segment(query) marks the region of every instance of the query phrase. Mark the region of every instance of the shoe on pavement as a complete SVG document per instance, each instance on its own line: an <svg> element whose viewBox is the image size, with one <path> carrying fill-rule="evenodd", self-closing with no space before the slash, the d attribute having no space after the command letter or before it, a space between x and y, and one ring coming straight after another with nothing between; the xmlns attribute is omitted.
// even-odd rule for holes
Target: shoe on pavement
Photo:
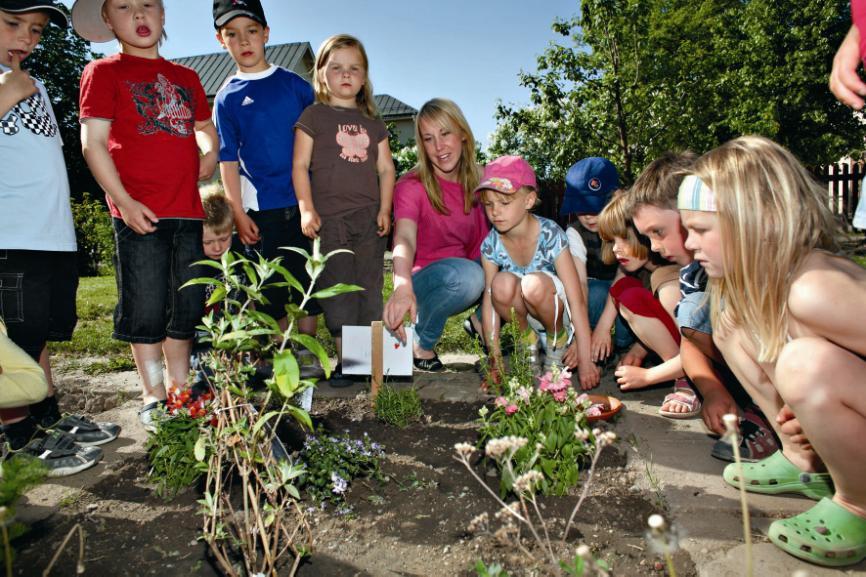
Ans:
<svg viewBox="0 0 866 577"><path fill-rule="evenodd" d="M72 436L76 444L83 446L95 446L104 444L112 441L118 437L121 427L115 423L107 422L95 422L81 415L66 415L49 428L61 431Z"/></svg>
<svg viewBox="0 0 866 577"><path fill-rule="evenodd" d="M165 402L163 399L158 401L154 401L143 406L138 413L139 420L145 430L150 433L155 433L157 426L157 419L164 414Z"/></svg>
<svg viewBox="0 0 866 577"><path fill-rule="evenodd" d="M8 457L12 458L16 456L39 459L46 468L49 477L65 477L87 469L95 465L101 460L103 453L102 449L98 447L81 447L75 443L72 436L58 431L54 431L32 440L20 450L11 452Z"/></svg>

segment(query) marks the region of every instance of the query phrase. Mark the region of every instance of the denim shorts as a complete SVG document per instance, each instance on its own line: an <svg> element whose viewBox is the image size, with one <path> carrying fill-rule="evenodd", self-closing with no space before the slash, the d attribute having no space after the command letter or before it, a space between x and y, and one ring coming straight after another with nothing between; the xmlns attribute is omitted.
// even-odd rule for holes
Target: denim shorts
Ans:
<svg viewBox="0 0 866 577"><path fill-rule="evenodd" d="M300 283L306 289L310 284L310 278L305 269L306 258L293 251L280 248L290 246L312 252L310 239L303 235L300 222L300 213L297 206L284 208L255 211L251 210L246 212L259 229L259 240L256 244L242 246L245 257L257 260L259 254L268 259L282 257L282 264ZM284 287L276 287L263 291L268 303L256 308L277 320L286 316L286 306L290 301L300 305L303 296L295 290ZM322 312L317 300L310 300L304 308L309 315L316 315ZM274 277L273 282L283 279Z"/></svg>
<svg viewBox="0 0 866 577"><path fill-rule="evenodd" d="M47 341L69 341L77 323L76 296L78 285L78 274L76 252L61 252L0 249L0 315L5 321L10 339L37 361Z"/></svg>
<svg viewBox="0 0 866 577"><path fill-rule="evenodd" d="M698 291L689 294L682 298L677 306L676 317L677 323L680 329L691 329L711 336L713 332L711 322L708 295L702 291Z"/></svg>
<svg viewBox="0 0 866 577"><path fill-rule="evenodd" d="M114 315L114 338L129 343L152 344L162 342L167 337L180 340L192 339L196 326L202 323L204 304L204 285L196 285L180 289L190 279L204 276L209 269L193 263L204 259L202 240L202 222L198 220L174 219L162 219L157 223L155 232L139 235L118 218L113 218L116 246L114 255L118 300Z"/></svg>

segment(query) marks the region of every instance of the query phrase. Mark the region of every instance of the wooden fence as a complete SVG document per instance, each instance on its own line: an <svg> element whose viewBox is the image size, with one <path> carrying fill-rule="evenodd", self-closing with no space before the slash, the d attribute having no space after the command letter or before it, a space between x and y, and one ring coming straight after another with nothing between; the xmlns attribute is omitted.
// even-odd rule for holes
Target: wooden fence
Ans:
<svg viewBox="0 0 866 577"><path fill-rule="evenodd" d="M864 166L860 163L842 163L815 167L812 171L816 178L827 185L829 206L835 215L839 215L848 225L852 222L861 190L861 182L864 176Z"/></svg>
<svg viewBox="0 0 866 577"><path fill-rule="evenodd" d="M862 163L853 163L843 162L841 163L814 167L810 170L818 181L826 184L828 192L828 205L833 212L850 225L861 193L861 182L866 174L866 169ZM560 183L542 183L541 205L537 208L536 213L557 221L565 227L573 218L561 217L559 211L565 186Z"/></svg>

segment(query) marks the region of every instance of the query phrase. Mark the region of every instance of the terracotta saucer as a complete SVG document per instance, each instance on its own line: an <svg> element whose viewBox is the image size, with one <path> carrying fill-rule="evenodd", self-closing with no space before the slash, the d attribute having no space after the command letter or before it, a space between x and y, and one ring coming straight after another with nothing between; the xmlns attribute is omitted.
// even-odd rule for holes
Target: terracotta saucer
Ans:
<svg viewBox="0 0 866 577"><path fill-rule="evenodd" d="M594 416L588 416L587 419L590 422L601 420L608 420L622 410L623 406L622 402L618 399L612 396L597 394L590 394L586 396L594 404L602 404L602 414Z"/></svg>

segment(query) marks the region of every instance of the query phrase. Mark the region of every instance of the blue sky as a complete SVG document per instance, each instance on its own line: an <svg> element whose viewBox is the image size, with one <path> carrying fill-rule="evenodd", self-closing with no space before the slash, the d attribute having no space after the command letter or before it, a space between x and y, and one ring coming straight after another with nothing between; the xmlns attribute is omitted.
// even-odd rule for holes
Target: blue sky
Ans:
<svg viewBox="0 0 866 577"><path fill-rule="evenodd" d="M365 45L370 61L370 76L377 93L387 93L417 108L432 97L441 96L454 99L463 110L477 139L485 143L495 127L494 113L497 100L519 104L528 104L528 91L517 84L519 71L536 71L536 58L552 40L566 40L550 31L555 17L568 18L579 12L578 0L440 0L433 2L413 0L331 0L325 1L261 0L271 28L270 43L308 41L315 52L324 39L333 34L345 32L359 37ZM171 58L214 52L220 49L215 39L212 23L212 2L208 0L164 0L166 11L166 30L170 38L162 47L162 55ZM111 53L116 50L111 43L95 47L102 53ZM72 0L63 0L70 7Z"/></svg>

